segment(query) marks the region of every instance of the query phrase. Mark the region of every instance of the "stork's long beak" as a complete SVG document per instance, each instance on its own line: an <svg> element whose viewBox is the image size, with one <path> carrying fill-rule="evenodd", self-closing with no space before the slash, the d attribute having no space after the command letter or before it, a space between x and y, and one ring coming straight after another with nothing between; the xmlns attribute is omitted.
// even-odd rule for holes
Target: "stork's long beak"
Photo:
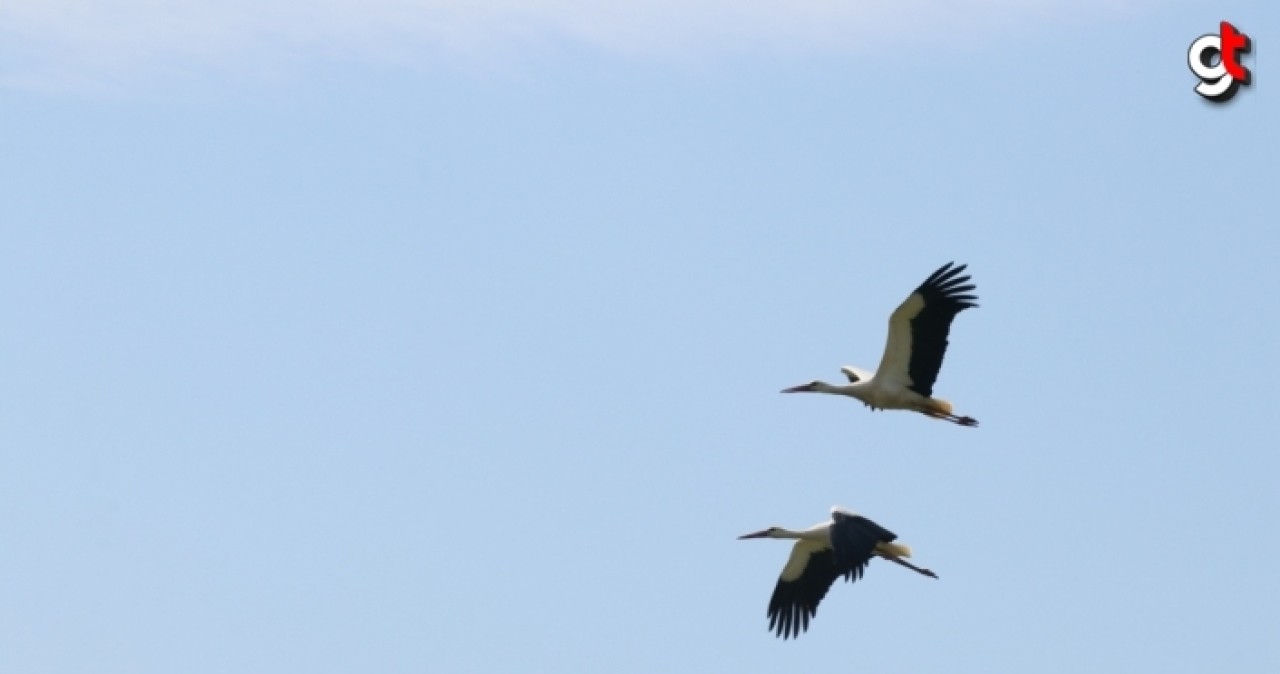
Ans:
<svg viewBox="0 0 1280 674"><path fill-rule="evenodd" d="M738 537L738 540L748 539L761 538L767 537L768 533L768 529L744 535Z"/></svg>
<svg viewBox="0 0 1280 674"><path fill-rule="evenodd" d="M788 388L782 390L781 393L785 393L806 392L812 390L812 385L813 384L809 383L804 384Z"/></svg>

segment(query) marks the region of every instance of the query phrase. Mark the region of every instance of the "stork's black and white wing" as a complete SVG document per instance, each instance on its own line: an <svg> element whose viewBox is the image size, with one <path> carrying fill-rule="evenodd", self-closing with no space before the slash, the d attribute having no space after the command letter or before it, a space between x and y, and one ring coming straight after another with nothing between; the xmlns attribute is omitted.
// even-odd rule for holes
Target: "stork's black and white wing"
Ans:
<svg viewBox="0 0 1280 674"><path fill-rule="evenodd" d="M977 295L970 294L977 287L970 283L971 276L961 274L968 265L955 266L949 262L934 272L894 311L889 320L889 331L885 351L876 374L878 378L892 379L921 395L930 396L946 352L950 327L956 315L966 309L976 307Z"/></svg>
<svg viewBox="0 0 1280 674"><path fill-rule="evenodd" d="M775 631L777 636L787 639L807 630L820 602L824 599L829 589L842 572L830 547L813 541L801 540L794 545L789 559L778 581L768 605L769 629Z"/></svg>
<svg viewBox="0 0 1280 674"><path fill-rule="evenodd" d="M830 530L831 545L838 566L842 567L842 574L847 580L854 581L862 577L866 568L874 554L878 543L891 543L897 538L895 534L867 518L837 508L832 511L833 524Z"/></svg>
<svg viewBox="0 0 1280 674"><path fill-rule="evenodd" d="M820 604L837 578L854 581L860 578L873 555L878 542L892 542L897 536L866 518L839 510L833 510L833 522L830 529L831 545L805 540L797 541L775 588L768 607L769 628L785 639L797 636L806 631Z"/></svg>

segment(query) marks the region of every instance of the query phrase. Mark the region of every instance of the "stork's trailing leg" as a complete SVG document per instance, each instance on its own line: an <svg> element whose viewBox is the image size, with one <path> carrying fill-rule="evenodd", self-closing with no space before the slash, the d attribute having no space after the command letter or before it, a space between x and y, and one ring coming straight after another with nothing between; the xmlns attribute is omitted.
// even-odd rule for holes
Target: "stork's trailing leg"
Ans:
<svg viewBox="0 0 1280 674"><path fill-rule="evenodd" d="M915 409L928 416L949 421L962 426L976 427L978 424L977 420L967 416L960 416L953 414L953 407L950 402L939 398L928 398Z"/></svg>
<svg viewBox="0 0 1280 674"><path fill-rule="evenodd" d="M931 417L952 422L962 426L974 427L978 427L978 421L972 417L964 416L959 416L949 413L931 410L922 412L924 414Z"/></svg>
<svg viewBox="0 0 1280 674"><path fill-rule="evenodd" d="M916 566L896 556L881 555L886 559L906 567L921 574L937 579L938 577L935 573L928 569L924 569Z"/></svg>

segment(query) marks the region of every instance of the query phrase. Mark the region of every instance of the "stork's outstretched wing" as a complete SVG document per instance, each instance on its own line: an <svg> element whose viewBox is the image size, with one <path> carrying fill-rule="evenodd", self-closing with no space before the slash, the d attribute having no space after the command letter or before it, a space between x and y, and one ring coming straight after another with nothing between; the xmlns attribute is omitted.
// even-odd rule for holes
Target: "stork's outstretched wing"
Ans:
<svg viewBox="0 0 1280 674"><path fill-rule="evenodd" d="M889 331L884 354L875 376L893 380L921 395L930 396L945 355L951 323L960 311L976 306L977 296L969 293L977 287L968 283L972 277L960 275L968 265L955 266L949 262L934 272L894 311L889 320Z"/></svg>
<svg viewBox="0 0 1280 674"><path fill-rule="evenodd" d="M896 535L867 518L837 508L832 510L833 523L830 532L831 545L837 565L847 580L854 581L861 578L875 551L878 543L890 543L896 539Z"/></svg>
<svg viewBox="0 0 1280 674"><path fill-rule="evenodd" d="M776 585L768 606L769 628L785 639L797 636L808 629L809 623L816 613L817 608L836 579L842 575L842 571L836 563L831 547L811 541L801 540L794 545L789 559Z"/></svg>

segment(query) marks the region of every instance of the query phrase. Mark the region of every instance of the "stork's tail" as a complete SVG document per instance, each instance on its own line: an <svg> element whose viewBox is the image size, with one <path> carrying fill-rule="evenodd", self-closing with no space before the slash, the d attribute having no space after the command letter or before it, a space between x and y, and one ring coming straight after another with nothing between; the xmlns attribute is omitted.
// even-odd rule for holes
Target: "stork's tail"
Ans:
<svg viewBox="0 0 1280 674"><path fill-rule="evenodd" d="M877 543L876 551L887 555L897 557L910 557L912 553L910 546L899 543L882 543Z"/></svg>
<svg viewBox="0 0 1280 674"><path fill-rule="evenodd" d="M953 407L952 403L946 400L938 398L930 398L930 405L931 411L945 415L951 415L953 412Z"/></svg>

